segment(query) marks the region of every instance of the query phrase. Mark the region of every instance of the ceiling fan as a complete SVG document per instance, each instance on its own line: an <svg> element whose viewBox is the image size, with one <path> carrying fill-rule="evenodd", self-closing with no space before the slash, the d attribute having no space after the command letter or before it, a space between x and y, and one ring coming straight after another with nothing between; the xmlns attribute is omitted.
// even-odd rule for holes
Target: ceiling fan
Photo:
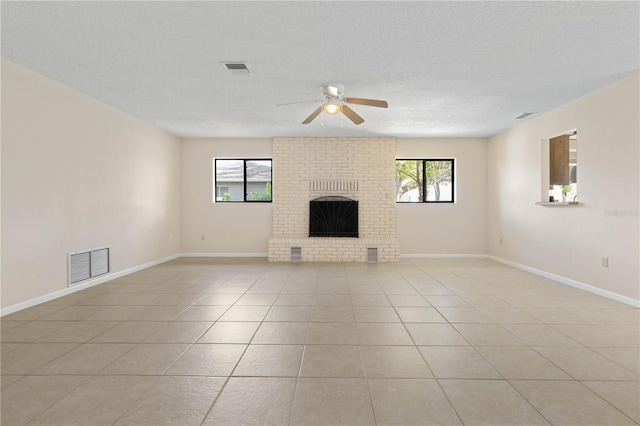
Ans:
<svg viewBox="0 0 640 426"><path fill-rule="evenodd" d="M301 124L308 124L312 121L323 111L329 115L335 115L341 112L356 125L362 124L365 120L346 104L353 104L370 106L382 108L387 108L388 104L386 101L360 98L344 97L344 85L337 83L326 83L321 86L321 90L324 100L296 102L276 105L280 106L300 103L321 102L323 103L304 120Z"/></svg>

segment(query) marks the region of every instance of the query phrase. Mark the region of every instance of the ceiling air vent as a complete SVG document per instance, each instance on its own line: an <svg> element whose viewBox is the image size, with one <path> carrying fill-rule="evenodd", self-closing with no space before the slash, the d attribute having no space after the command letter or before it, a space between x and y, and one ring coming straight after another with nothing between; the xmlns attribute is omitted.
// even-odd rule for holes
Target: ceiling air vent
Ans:
<svg viewBox="0 0 640 426"><path fill-rule="evenodd" d="M221 62L226 71L231 75L250 75L251 73L248 68L245 62L233 61L235 62Z"/></svg>
<svg viewBox="0 0 640 426"><path fill-rule="evenodd" d="M524 112L520 114L517 116L513 118L515 119L523 119L532 115L536 113L534 112Z"/></svg>

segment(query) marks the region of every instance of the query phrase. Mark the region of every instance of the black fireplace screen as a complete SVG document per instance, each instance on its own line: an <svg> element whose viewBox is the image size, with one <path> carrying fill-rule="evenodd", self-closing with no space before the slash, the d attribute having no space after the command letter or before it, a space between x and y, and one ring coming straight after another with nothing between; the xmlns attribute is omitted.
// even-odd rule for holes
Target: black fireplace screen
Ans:
<svg viewBox="0 0 640 426"><path fill-rule="evenodd" d="M309 233L309 237L347 237L358 238L358 201L343 197L331 196L314 199L310 201Z"/></svg>

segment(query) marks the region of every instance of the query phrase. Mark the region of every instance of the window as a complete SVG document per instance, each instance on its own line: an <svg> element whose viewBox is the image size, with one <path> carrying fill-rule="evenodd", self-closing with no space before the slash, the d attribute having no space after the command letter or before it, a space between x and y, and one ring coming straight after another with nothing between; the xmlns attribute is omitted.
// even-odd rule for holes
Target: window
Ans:
<svg viewBox="0 0 640 426"><path fill-rule="evenodd" d="M214 202L272 202L272 159L214 159Z"/></svg>
<svg viewBox="0 0 640 426"><path fill-rule="evenodd" d="M398 159L396 162L395 174L396 188L396 202L454 203L454 159Z"/></svg>

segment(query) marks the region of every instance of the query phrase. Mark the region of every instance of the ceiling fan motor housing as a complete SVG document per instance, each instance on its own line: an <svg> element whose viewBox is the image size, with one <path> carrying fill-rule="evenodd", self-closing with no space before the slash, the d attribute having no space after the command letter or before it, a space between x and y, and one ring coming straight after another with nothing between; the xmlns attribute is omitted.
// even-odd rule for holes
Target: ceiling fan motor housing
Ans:
<svg viewBox="0 0 640 426"><path fill-rule="evenodd" d="M334 98L339 99L343 96L344 90L344 85L337 83L324 83L321 87L322 93L326 96L330 98Z"/></svg>

